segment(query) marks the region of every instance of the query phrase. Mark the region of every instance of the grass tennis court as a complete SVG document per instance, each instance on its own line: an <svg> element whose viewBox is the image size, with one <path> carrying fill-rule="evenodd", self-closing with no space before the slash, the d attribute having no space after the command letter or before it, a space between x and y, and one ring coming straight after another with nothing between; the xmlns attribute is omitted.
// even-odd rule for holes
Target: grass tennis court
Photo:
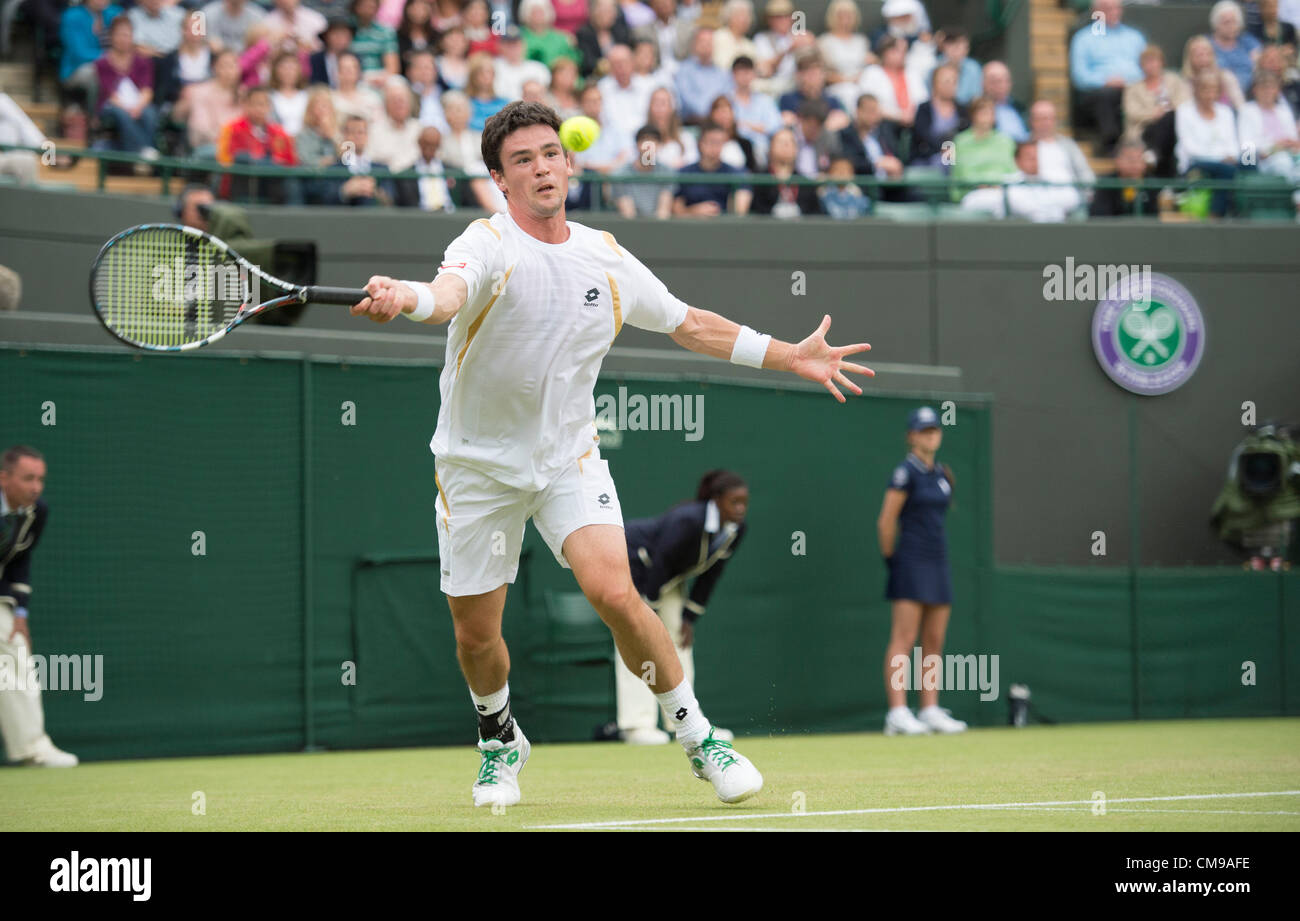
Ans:
<svg viewBox="0 0 1300 921"><path fill-rule="evenodd" d="M977 729L960 736L897 738L868 734L739 738L737 746L765 772L765 791L741 806L722 806L707 785L692 778L678 745L639 749L619 744L537 744L521 777L524 801L500 815L471 807L469 791L479 760L473 747L360 751L97 763L70 770L11 769L0 772L0 821L7 830L79 831L136 830L529 830L555 826L658 830L855 830L1300 831L1300 719L1246 719ZM206 798L206 816L191 812L197 790ZM1106 796L1105 815L1094 814L1094 793Z"/></svg>

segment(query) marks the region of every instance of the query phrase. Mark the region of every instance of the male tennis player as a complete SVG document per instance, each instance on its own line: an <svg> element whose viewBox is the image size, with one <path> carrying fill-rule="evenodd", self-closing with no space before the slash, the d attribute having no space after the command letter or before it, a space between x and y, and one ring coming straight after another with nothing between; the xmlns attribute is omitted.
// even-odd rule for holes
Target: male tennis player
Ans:
<svg viewBox="0 0 1300 921"><path fill-rule="evenodd" d="M481 148L492 178L507 200L509 211L474 221L448 248L432 284L373 276L352 312L382 323L398 316L449 327L438 424L430 446L436 458L441 589L448 597L460 663L478 714L481 767L472 791L475 805L513 805L521 799L517 777L530 755L530 744L511 715L508 684L509 656L500 631L507 587L515 580L526 521L531 518L561 566L572 569L582 591L610 629L623 662L652 686L661 709L681 726L676 733L696 777L710 781L722 802L737 803L760 792L763 778L752 763L715 735L684 675L667 629L640 596L631 579L617 490L597 446L593 392L601 362L624 323L669 334L684 348L744 365L786 371L823 384L842 403L840 387L862 393L844 372L873 376L871 369L842 360L870 347L864 344L831 348L824 339L831 317L799 345L778 341L679 300L610 234L567 221L564 205L573 168L558 138L559 117L545 104L516 101L487 121Z"/></svg>

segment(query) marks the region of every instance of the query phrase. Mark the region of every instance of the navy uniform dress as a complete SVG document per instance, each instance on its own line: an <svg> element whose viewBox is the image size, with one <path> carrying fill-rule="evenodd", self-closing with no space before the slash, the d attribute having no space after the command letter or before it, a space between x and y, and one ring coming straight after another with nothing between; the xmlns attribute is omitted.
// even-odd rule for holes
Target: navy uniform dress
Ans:
<svg viewBox="0 0 1300 921"><path fill-rule="evenodd" d="M899 516L899 532L894 553L890 560L886 597L890 600L908 600L937 605L951 603L951 589L944 521L951 498L951 485L939 464L929 469L914 455L909 453L902 464L894 469L889 487L906 491L907 497Z"/></svg>

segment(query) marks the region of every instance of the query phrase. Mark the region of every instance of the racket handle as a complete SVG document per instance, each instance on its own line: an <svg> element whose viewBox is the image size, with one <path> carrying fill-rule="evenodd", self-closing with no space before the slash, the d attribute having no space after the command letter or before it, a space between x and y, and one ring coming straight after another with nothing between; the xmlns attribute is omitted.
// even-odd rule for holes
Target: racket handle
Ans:
<svg viewBox="0 0 1300 921"><path fill-rule="evenodd" d="M369 296L368 292L364 289L358 288L345 288L325 286L307 286L305 303L349 305L357 304Z"/></svg>

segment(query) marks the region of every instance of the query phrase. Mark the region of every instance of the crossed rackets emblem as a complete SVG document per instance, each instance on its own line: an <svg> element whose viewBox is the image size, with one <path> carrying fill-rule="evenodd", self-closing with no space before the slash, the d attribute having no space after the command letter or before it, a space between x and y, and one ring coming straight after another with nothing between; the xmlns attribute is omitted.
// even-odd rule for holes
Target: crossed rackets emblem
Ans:
<svg viewBox="0 0 1300 921"><path fill-rule="evenodd" d="M1137 340L1129 351L1130 358L1137 359L1142 356L1148 364L1153 363L1147 350L1152 350L1158 354L1162 360L1170 358L1171 352L1164 340L1173 335L1177 327L1177 321L1173 310L1167 307L1161 306L1149 311L1135 308L1128 311L1120 322L1125 333Z"/></svg>

